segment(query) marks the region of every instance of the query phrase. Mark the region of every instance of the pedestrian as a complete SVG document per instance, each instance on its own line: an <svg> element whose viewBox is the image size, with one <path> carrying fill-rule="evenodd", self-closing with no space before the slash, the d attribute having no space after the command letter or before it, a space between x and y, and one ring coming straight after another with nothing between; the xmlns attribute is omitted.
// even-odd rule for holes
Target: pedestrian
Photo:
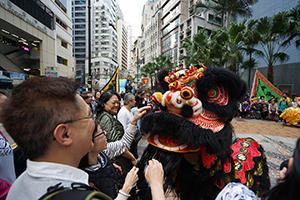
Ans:
<svg viewBox="0 0 300 200"><path fill-rule="evenodd" d="M125 86L126 93L132 93L132 87L130 83L126 83L128 84Z"/></svg>
<svg viewBox="0 0 300 200"><path fill-rule="evenodd" d="M77 89L77 84L70 79L62 77L36 77L24 81L13 89L10 97L4 104L1 111L1 119L6 130L18 145L28 159L26 171L15 180L8 194L7 200L28 200L37 199L47 192L47 188L61 183L61 186L70 187L72 183L77 182L88 186L88 174L77 168L82 157L93 148L93 144L92 139L95 128L95 123L89 107L83 99L76 93Z"/></svg>
<svg viewBox="0 0 300 200"><path fill-rule="evenodd" d="M253 104L251 106L251 118L254 118L259 119L260 117L261 112L260 111L261 107L260 109L260 103L259 105L258 100L254 100Z"/></svg>
<svg viewBox="0 0 300 200"><path fill-rule="evenodd" d="M124 96L124 105L120 110L118 113L117 118L121 123L123 126L124 130L126 130L133 118L133 114L131 110L135 105L136 102L135 99L134 95L131 93L126 93ZM139 131L136 129L135 139L133 141L130 148L130 152L133 154L136 159L138 158L137 149L138 142L139 142L142 137Z"/></svg>
<svg viewBox="0 0 300 200"><path fill-rule="evenodd" d="M8 141L2 133L0 130L0 200L5 200L9 190L11 187L16 178L14 164L13 155L13 151ZM6 101L7 99L6 95L2 92L0 90L0 105ZM1 117L0 119L0 124L1 122ZM1 108L0 111L1 113Z"/></svg>
<svg viewBox="0 0 300 200"><path fill-rule="evenodd" d="M244 118L248 117L250 112L250 108L249 104L247 100L244 100L241 106L241 108L240 112L242 117Z"/></svg>
<svg viewBox="0 0 300 200"><path fill-rule="evenodd" d="M297 96L295 96L293 100L293 101L290 102L292 108L293 107L300 107L300 103L297 99Z"/></svg>
<svg viewBox="0 0 300 200"><path fill-rule="evenodd" d="M115 84L116 86L116 81L114 80L112 80L112 81L108 88L109 91L116 91L116 87Z"/></svg>
<svg viewBox="0 0 300 200"><path fill-rule="evenodd" d="M106 137L108 142L114 142L119 140L123 137L124 133L124 129L122 123L116 119L116 116L119 110L120 102L120 97L118 93L114 91L105 91L100 97L97 109L97 116L100 125L107 133ZM137 162L137 161L133 154L131 153L127 149L122 155L115 158L114 158L113 162L114 162L122 167L122 168L123 173L121 177L124 181L127 174L133 166L136 166Z"/></svg>
<svg viewBox="0 0 300 200"><path fill-rule="evenodd" d="M96 109L95 105L96 106L94 102L93 104L93 96L91 92L87 91L84 92L83 91L81 95L80 95L88 105L90 108L92 113L95 114L95 109Z"/></svg>
<svg viewBox="0 0 300 200"><path fill-rule="evenodd" d="M280 100L281 102L284 96L285 100L289 103L291 102L291 98L288 97L286 93L283 93L283 96Z"/></svg>
<svg viewBox="0 0 300 200"><path fill-rule="evenodd" d="M284 110L285 109L289 107L290 106L288 101L286 101L286 97L284 95L281 100L280 102L279 100L278 107L278 108L279 117ZM286 124L285 120L284 120L281 118L279 119L284 121L284 124Z"/></svg>
<svg viewBox="0 0 300 200"><path fill-rule="evenodd" d="M269 112L268 116L269 120L271 120L272 121L274 117L275 122L278 122L279 118L278 106L275 102L275 99L271 100L271 103L270 103L268 108Z"/></svg>

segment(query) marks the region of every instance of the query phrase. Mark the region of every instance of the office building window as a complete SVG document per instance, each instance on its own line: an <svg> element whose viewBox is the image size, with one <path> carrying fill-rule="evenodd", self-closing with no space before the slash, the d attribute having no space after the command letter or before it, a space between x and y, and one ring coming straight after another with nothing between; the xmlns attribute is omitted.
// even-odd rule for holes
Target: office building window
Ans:
<svg viewBox="0 0 300 200"><path fill-rule="evenodd" d="M86 16L86 13L84 12L78 12L80 13L75 13L75 17L79 17Z"/></svg>
<svg viewBox="0 0 300 200"><path fill-rule="evenodd" d="M216 24L221 25L222 20L221 19L220 17L217 17L213 15L209 14L208 15L208 21L216 23Z"/></svg>
<svg viewBox="0 0 300 200"><path fill-rule="evenodd" d="M86 9L86 7L84 6L78 6L80 7L75 7L75 11L85 11Z"/></svg>
<svg viewBox="0 0 300 200"><path fill-rule="evenodd" d="M75 46L85 46L85 43L77 43L76 41Z"/></svg>
<svg viewBox="0 0 300 200"><path fill-rule="evenodd" d="M78 58L85 58L86 56L86 54L75 54L75 57Z"/></svg>
<svg viewBox="0 0 300 200"><path fill-rule="evenodd" d="M86 4L86 0L82 0L78 1L75 1L75 5L85 5Z"/></svg>
<svg viewBox="0 0 300 200"><path fill-rule="evenodd" d="M81 23L85 23L85 19L83 18L78 18L74 20L76 21L75 22L80 23L83 22Z"/></svg>
<svg viewBox="0 0 300 200"><path fill-rule="evenodd" d="M84 36L79 36L75 37L75 39L76 41L81 40L85 40L87 38Z"/></svg>
<svg viewBox="0 0 300 200"><path fill-rule="evenodd" d="M67 42L66 42L62 40L61 41L61 46L62 46L67 49Z"/></svg>
<svg viewBox="0 0 300 200"><path fill-rule="evenodd" d="M76 64L85 64L85 61L83 60L76 60Z"/></svg>
<svg viewBox="0 0 300 200"><path fill-rule="evenodd" d="M56 22L65 29L67 30L67 25L61 20L56 16Z"/></svg>
<svg viewBox="0 0 300 200"><path fill-rule="evenodd" d="M87 50L84 48L77 48L76 47L75 52L85 52Z"/></svg>
<svg viewBox="0 0 300 200"><path fill-rule="evenodd" d="M79 24L75 25L75 28L85 28L87 26L84 24Z"/></svg>
<svg viewBox="0 0 300 200"><path fill-rule="evenodd" d="M85 33L85 30L77 30L79 31L75 31L75 35L85 35L86 31Z"/></svg>
<svg viewBox="0 0 300 200"><path fill-rule="evenodd" d="M63 64L63 65L67 66L68 64L68 60L59 56L57 56L57 63Z"/></svg>
<svg viewBox="0 0 300 200"><path fill-rule="evenodd" d="M67 13L67 9L65 7L59 0L55 0L55 3L66 13Z"/></svg>

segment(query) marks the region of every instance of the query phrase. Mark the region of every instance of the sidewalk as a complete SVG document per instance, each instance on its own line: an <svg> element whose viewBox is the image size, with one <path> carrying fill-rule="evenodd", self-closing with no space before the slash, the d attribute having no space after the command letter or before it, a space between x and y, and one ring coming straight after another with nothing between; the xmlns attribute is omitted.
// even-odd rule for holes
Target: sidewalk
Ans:
<svg viewBox="0 0 300 200"><path fill-rule="evenodd" d="M285 126L284 127L283 122L276 122L263 120L247 119L233 118L232 124L234 128L235 136L239 138L244 137L250 137L254 139L263 146L267 160L269 168L269 173L271 180L271 185L272 187L277 184L278 173L281 162L282 162L292 156L295 145L297 140L300 136L300 126L293 127L289 125ZM148 144L147 139L142 139L139 144L138 149L138 154L141 155ZM166 199L173 199L172 195Z"/></svg>

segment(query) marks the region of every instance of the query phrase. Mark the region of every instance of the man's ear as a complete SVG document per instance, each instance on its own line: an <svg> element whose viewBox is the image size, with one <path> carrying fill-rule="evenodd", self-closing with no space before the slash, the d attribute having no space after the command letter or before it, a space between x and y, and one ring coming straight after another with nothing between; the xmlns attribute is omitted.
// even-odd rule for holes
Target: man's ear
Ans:
<svg viewBox="0 0 300 200"><path fill-rule="evenodd" d="M53 135L55 139L59 144L64 145L70 145L72 144L72 140L69 136L68 131L68 126L65 124L59 124L55 129Z"/></svg>

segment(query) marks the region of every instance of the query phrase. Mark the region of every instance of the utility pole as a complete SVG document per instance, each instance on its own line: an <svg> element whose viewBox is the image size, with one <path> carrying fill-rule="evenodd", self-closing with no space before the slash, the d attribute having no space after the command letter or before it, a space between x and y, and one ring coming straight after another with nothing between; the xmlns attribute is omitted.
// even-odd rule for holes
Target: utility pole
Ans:
<svg viewBox="0 0 300 200"><path fill-rule="evenodd" d="M92 82L91 65L91 0L88 0L88 72L89 70L88 75L88 89L91 93L92 91Z"/></svg>

